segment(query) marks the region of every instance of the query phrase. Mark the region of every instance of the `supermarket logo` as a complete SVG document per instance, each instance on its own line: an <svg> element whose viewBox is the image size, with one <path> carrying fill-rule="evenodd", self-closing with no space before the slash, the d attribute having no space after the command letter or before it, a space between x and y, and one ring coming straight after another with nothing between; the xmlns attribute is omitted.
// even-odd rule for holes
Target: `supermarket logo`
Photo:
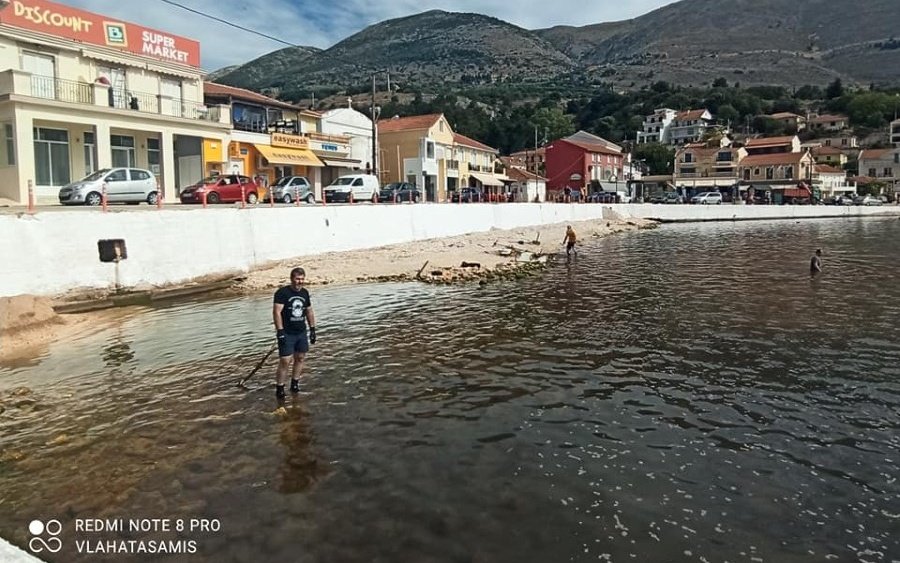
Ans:
<svg viewBox="0 0 900 563"><path fill-rule="evenodd" d="M105 38L107 45L119 47L127 47L128 43L127 38L127 34L125 24L109 22L104 22Z"/></svg>
<svg viewBox="0 0 900 563"><path fill-rule="evenodd" d="M34 520L29 523L28 529L32 537L28 544L29 548L32 553L41 553L45 551L52 553L58 553L62 548L62 541L58 538L63 528L59 520L49 520L45 523L40 520Z"/></svg>

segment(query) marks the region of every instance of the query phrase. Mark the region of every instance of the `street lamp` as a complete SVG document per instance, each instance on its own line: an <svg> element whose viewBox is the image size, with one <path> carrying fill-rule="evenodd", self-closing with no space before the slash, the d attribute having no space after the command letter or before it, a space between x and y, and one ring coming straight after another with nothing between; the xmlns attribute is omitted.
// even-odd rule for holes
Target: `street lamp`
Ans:
<svg viewBox="0 0 900 563"><path fill-rule="evenodd" d="M371 166L372 174L378 177L377 150L377 121L381 112L381 107L375 105L373 96L371 111L372 117L372 161Z"/></svg>

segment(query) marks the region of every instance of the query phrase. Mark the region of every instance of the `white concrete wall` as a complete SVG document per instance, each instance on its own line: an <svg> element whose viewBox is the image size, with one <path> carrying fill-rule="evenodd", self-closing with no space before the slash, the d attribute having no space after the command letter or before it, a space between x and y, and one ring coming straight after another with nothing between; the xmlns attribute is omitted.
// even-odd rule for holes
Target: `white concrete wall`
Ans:
<svg viewBox="0 0 900 563"><path fill-rule="evenodd" d="M129 258L119 264L118 283L127 288L183 282L203 275L248 270L274 260L490 230L601 218L646 217L669 220L714 220L791 218L818 216L858 216L889 212L900 216L900 207L764 206L734 206L547 204L514 203L510 204L480 204L317 206L241 209L234 208L119 211L103 214L98 210L41 212L33 216L0 215L0 240L4 241L4 267L0 272L0 297L26 293L52 295L79 288L115 288L116 265L99 261L97 242L102 239L125 239Z"/></svg>

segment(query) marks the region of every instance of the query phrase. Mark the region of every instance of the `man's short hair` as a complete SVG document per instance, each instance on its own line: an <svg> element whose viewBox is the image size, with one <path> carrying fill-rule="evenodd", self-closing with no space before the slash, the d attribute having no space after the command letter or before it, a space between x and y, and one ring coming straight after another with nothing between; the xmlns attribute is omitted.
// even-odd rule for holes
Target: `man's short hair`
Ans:
<svg viewBox="0 0 900 563"><path fill-rule="evenodd" d="M290 273L290 277L292 278L296 275L300 275L305 277L305 271L304 269L300 267L295 267L297 268L292 269Z"/></svg>

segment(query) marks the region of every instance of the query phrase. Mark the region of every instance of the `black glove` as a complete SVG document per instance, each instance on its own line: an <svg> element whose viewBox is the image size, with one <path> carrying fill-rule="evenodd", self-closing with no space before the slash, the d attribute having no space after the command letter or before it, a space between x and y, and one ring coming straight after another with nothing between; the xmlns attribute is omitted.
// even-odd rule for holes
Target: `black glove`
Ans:
<svg viewBox="0 0 900 563"><path fill-rule="evenodd" d="M309 330L309 341L311 344L315 344L317 340L316 329L317 328L311 327Z"/></svg>
<svg viewBox="0 0 900 563"><path fill-rule="evenodd" d="M276 332L276 337L279 344L285 341L286 337L286 333L284 329L278 329Z"/></svg>

